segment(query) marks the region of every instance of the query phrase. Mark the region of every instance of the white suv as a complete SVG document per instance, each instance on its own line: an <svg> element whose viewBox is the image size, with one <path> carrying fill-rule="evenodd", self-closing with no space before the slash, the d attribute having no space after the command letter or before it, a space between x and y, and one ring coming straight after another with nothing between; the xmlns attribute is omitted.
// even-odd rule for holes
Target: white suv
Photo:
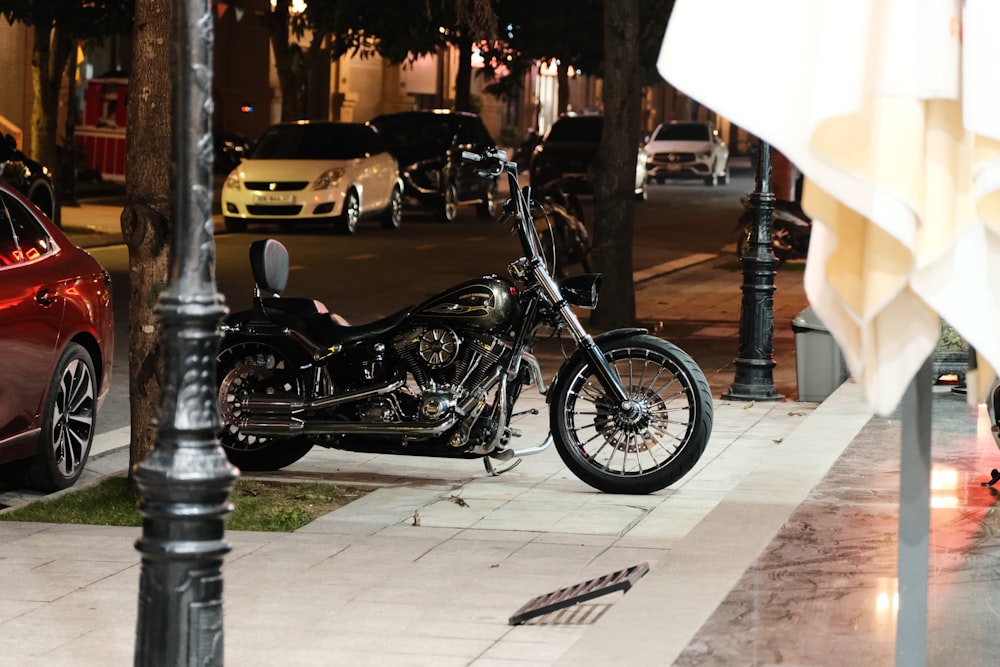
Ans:
<svg viewBox="0 0 1000 667"><path fill-rule="evenodd" d="M661 184L668 178L702 178L708 186L729 181L729 149L712 122L704 121L672 121L660 124L646 142L648 176Z"/></svg>

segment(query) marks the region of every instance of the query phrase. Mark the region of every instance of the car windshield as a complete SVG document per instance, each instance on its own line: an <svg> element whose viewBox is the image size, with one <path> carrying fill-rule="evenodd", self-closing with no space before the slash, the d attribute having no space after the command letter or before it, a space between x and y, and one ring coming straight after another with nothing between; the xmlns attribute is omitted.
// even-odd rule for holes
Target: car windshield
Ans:
<svg viewBox="0 0 1000 667"><path fill-rule="evenodd" d="M547 142L599 142L601 137L603 117L599 116L584 116L580 117L567 117L560 119L552 126L546 139Z"/></svg>
<svg viewBox="0 0 1000 667"><path fill-rule="evenodd" d="M372 129L362 124L349 124L323 123L321 124L299 124L277 125L268 129L254 147L249 157L253 159L342 160L364 157L372 152L372 146L376 140Z"/></svg>
<svg viewBox="0 0 1000 667"><path fill-rule="evenodd" d="M378 127L380 135L390 151L405 151L409 149L419 149L434 148L442 152L450 148L456 140L457 130L446 116L434 114L403 116L395 118L386 118L376 119L373 123Z"/></svg>
<svg viewBox="0 0 1000 667"><path fill-rule="evenodd" d="M709 129L707 125L699 123L675 123L663 125L654 138L656 140L706 141L709 141Z"/></svg>

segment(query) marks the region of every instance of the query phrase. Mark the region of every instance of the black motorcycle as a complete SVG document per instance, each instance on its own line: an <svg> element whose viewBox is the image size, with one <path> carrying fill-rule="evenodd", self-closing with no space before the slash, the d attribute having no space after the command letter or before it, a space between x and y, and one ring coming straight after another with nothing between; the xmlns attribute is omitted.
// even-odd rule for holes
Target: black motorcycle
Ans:
<svg viewBox="0 0 1000 667"><path fill-rule="evenodd" d="M807 257L809 241L811 234L812 221L805 213L797 202L785 200L775 200L771 220L772 249L779 266L788 259L803 259ZM753 230L753 220L754 212L747 198L743 198L741 202L745 209L737 224L737 254L741 260L748 250Z"/></svg>
<svg viewBox="0 0 1000 667"><path fill-rule="evenodd" d="M287 284L288 252L274 239L252 243L249 257L256 283L253 309L228 316L218 357L218 403L224 424L219 438L232 463L245 470L273 470L292 464L315 445L353 451L441 457L482 459L489 474L505 473L524 456L541 452L554 441L562 460L581 480L604 492L642 494L661 490L689 472L704 452L712 428L713 404L707 381L696 363L678 347L636 328L613 330L591 338L572 309L596 307L600 274L579 274L556 281L548 269L531 214L530 189L518 190L516 163L507 161L505 152L493 149L482 154L462 153L484 179L507 174L512 194L500 219L513 224L525 255L509 265L512 281L493 275L469 280L422 303L375 322L350 327L313 299L279 296ZM550 432L543 442L519 449L513 443L520 434L511 424L517 401L524 386L533 384L549 405ZM546 385L531 345L545 333L568 332L577 349L560 366L552 385ZM492 462L514 460L498 471Z"/></svg>

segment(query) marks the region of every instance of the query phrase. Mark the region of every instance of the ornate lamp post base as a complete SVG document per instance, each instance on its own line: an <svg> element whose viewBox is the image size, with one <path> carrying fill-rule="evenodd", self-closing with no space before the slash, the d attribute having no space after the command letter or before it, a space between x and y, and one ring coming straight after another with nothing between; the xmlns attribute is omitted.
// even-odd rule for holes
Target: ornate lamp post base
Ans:
<svg viewBox="0 0 1000 667"><path fill-rule="evenodd" d="M775 270L777 265L772 246L771 223L775 197L771 191L770 178L771 166L769 145L761 140L758 145L757 165L754 191L749 198L754 215L748 250L742 259L743 277L738 357L734 362L736 369L734 381L728 392L722 395L723 399L750 401L770 401L783 399L773 384L773 334L774 316L773 299Z"/></svg>

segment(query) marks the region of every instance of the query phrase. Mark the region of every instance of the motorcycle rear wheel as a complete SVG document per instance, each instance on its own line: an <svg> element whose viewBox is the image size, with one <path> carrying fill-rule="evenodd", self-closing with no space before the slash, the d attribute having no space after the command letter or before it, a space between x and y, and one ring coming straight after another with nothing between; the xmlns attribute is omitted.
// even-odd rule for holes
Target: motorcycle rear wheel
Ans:
<svg viewBox="0 0 1000 667"><path fill-rule="evenodd" d="M559 371L562 378L557 384L551 406L550 424L559 456L575 475L588 484L606 493L647 494L660 490L679 480L693 468L705 450L712 430L713 412L712 396L705 375L690 356L673 344L651 336L640 335L599 343L603 352L620 379L630 402L637 406L636 412L626 412L606 392L588 361L580 355Z"/></svg>
<svg viewBox="0 0 1000 667"><path fill-rule="evenodd" d="M243 416L243 402L252 394L271 392L287 395L300 395L302 390L301 380L294 371L294 367L280 350L264 343L249 341L223 345L217 357L217 376L219 380L218 404L223 423L220 442L230 462L239 469L246 471L272 471L288 466L303 457L312 447L312 442L305 436L283 437L269 437L244 434L235 423Z"/></svg>

